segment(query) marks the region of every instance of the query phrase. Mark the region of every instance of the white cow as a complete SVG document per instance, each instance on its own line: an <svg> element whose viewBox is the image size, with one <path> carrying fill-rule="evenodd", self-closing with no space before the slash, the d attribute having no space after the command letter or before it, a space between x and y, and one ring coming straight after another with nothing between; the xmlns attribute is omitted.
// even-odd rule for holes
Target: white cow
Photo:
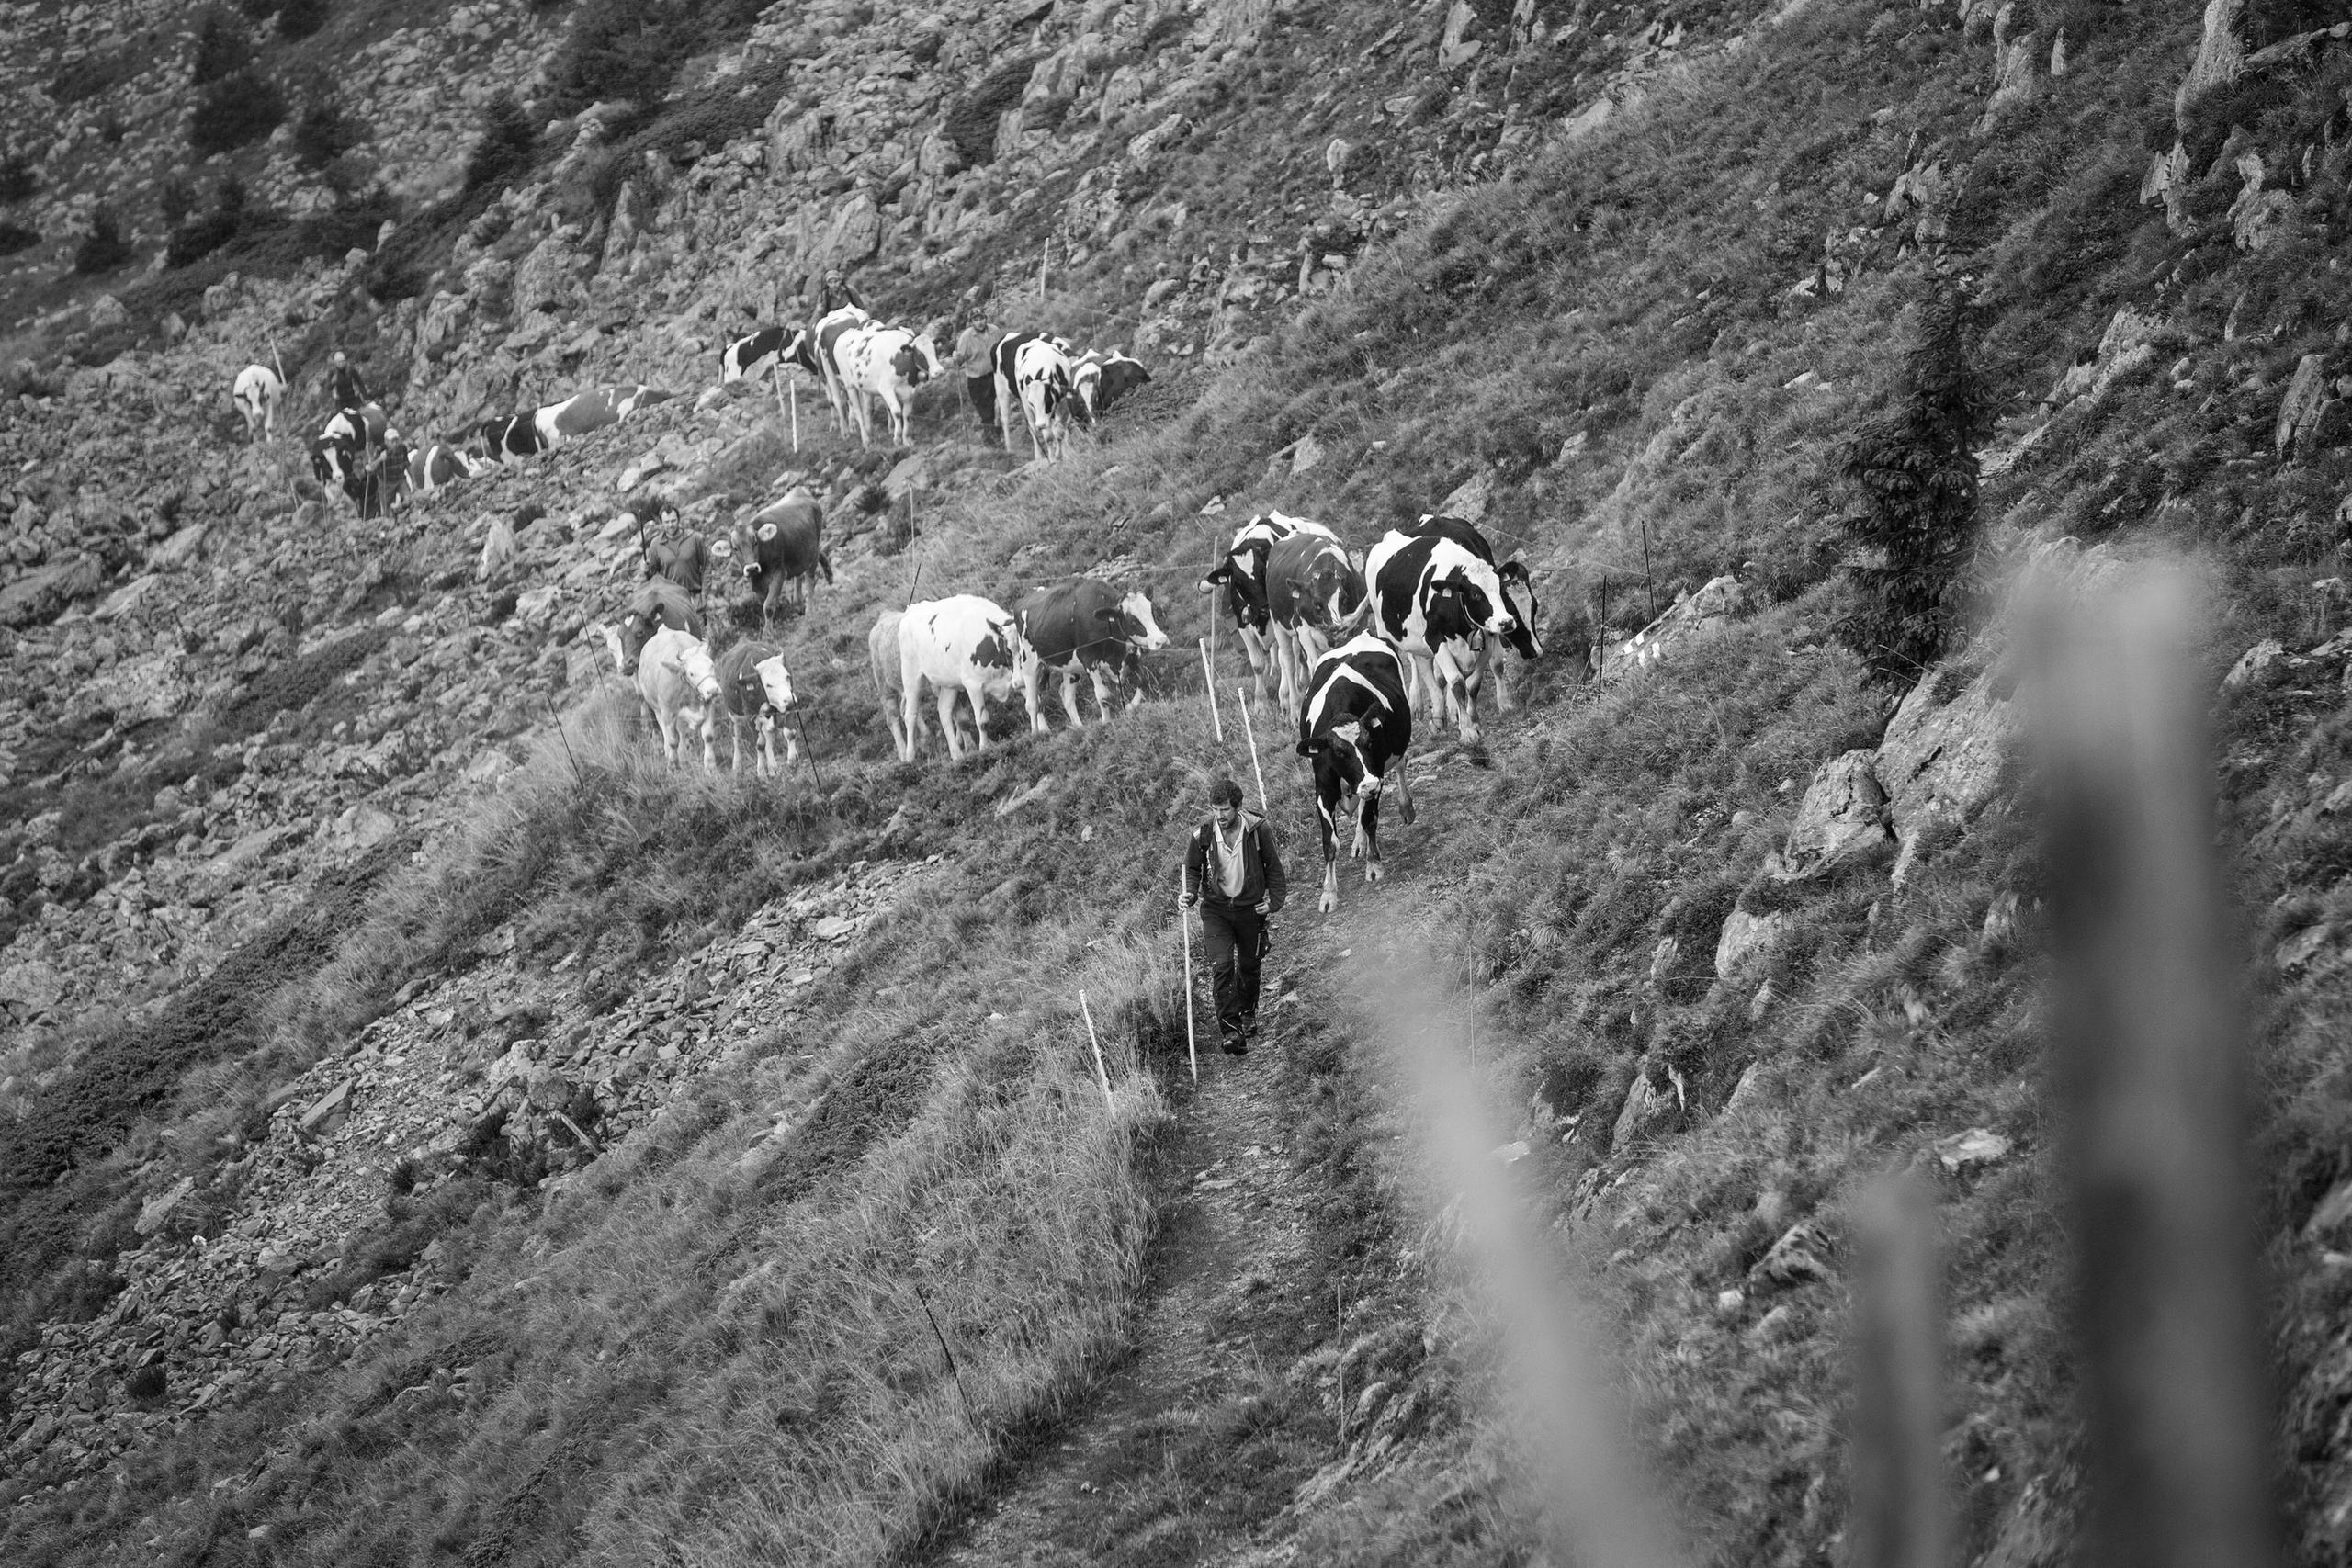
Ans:
<svg viewBox="0 0 2352 1568"><path fill-rule="evenodd" d="M232 401L245 423L249 442L274 437L276 411L284 390L283 381L271 367L251 363L236 375L232 387Z"/></svg>
<svg viewBox="0 0 2352 1568"><path fill-rule="evenodd" d="M635 685L661 732L669 765L677 766L681 719L691 723L701 737L705 767L715 769L714 722L722 691L707 642L684 631L664 626L646 642L638 658ZM595 627L613 656L616 669L627 675L626 654L619 628L606 623Z"/></svg>
<svg viewBox="0 0 2352 1568"><path fill-rule="evenodd" d="M1062 344L1054 340L1041 337L1020 345L1014 355L1014 390L1031 435L1034 457L1059 459L1064 454L1070 414L1075 400L1072 360Z"/></svg>
<svg viewBox="0 0 2352 1568"><path fill-rule="evenodd" d="M1013 618L1006 610L982 596L966 594L910 604L901 615L898 630L904 735L897 737L901 761L912 761L921 739L920 692L925 681L933 686L938 716L952 758L960 761L964 750L956 724L955 695L961 689L971 705L978 750L986 750L987 702L992 697L1009 702L1021 688L1021 671L1030 656Z"/></svg>
<svg viewBox="0 0 2352 1568"><path fill-rule="evenodd" d="M855 306L844 305L820 318L814 330L816 356L823 387L831 407L837 434L846 434L844 400L836 350L841 339L854 329L875 324L871 314Z"/></svg>
<svg viewBox="0 0 2352 1568"><path fill-rule="evenodd" d="M835 341L834 355L845 400L858 428L862 446L870 446L871 399L880 398L888 419L890 438L895 446L910 445L910 410L914 389L945 373L933 341L901 328L870 325L851 328Z"/></svg>

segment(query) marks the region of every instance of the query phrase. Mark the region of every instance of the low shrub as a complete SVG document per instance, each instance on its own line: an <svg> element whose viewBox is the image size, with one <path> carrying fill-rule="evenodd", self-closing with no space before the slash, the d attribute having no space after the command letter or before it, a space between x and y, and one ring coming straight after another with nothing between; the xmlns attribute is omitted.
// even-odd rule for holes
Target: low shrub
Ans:
<svg viewBox="0 0 2352 1568"><path fill-rule="evenodd" d="M30 248L40 242L40 236L36 230L17 223L0 221L0 256L12 255Z"/></svg>
<svg viewBox="0 0 2352 1568"><path fill-rule="evenodd" d="M1007 59L991 71L972 91L950 105L943 121L943 131L967 164L977 166L994 161L997 124L1003 112L1018 104L1035 63L1035 56L1022 55Z"/></svg>
<svg viewBox="0 0 2352 1568"><path fill-rule="evenodd" d="M365 141L363 129L345 116L331 98L323 96L313 99L297 119L292 138L296 159L305 169L320 170Z"/></svg>
<svg viewBox="0 0 2352 1568"><path fill-rule="evenodd" d="M0 204L11 204L24 200L37 193L40 188L39 175L28 156L20 151L0 158Z"/></svg>
<svg viewBox="0 0 2352 1568"><path fill-rule="evenodd" d="M138 62L127 51L100 56L96 54L64 66L50 85L50 96L62 107L88 101L126 83L138 73Z"/></svg>
<svg viewBox="0 0 2352 1568"><path fill-rule="evenodd" d="M286 117L287 107L282 92L272 80L248 69L215 82L201 94L189 123L190 148L201 158L242 147L266 137Z"/></svg>
<svg viewBox="0 0 2352 1568"><path fill-rule="evenodd" d="M117 270L131 259L132 248L121 233L119 221L109 209L101 205L92 209L89 231L77 247L74 264L74 273L84 276L96 276Z"/></svg>
<svg viewBox="0 0 2352 1568"><path fill-rule="evenodd" d="M257 53L251 34L235 17L215 8L205 13L199 21L191 69L191 85L201 86L225 79L247 68Z"/></svg>
<svg viewBox="0 0 2352 1568"><path fill-rule="evenodd" d="M282 37L289 40L300 40L315 35L324 27L332 12L331 0L284 0L277 9L277 29Z"/></svg>
<svg viewBox="0 0 2352 1568"><path fill-rule="evenodd" d="M166 243L165 265L174 268L185 267L221 248L238 234L245 220L245 190L243 182L229 175L220 181L213 208L202 215L187 220L174 231Z"/></svg>
<svg viewBox="0 0 2352 1568"><path fill-rule="evenodd" d="M463 187L468 192L503 189L529 166L537 141L531 118L511 94L502 93L488 102L482 108L480 135L469 155Z"/></svg>

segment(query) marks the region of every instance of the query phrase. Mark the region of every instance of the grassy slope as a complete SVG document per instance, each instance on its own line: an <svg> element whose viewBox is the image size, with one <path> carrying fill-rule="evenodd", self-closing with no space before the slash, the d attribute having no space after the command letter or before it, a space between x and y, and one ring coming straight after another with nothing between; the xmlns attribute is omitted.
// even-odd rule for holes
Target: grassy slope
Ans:
<svg viewBox="0 0 2352 1568"><path fill-rule="evenodd" d="M2144 147L2194 47L2194 18L2086 4L2068 78L1996 136L1973 135L1990 53L1925 12L1823 3L1688 89L1668 85L1611 136L1456 212L1377 257L1248 374L1220 378L1190 415L967 511L925 546L925 581L989 579L1018 543L1076 564L1125 543L1095 517L1223 491L1330 518L1361 541L1487 461L1505 479L1494 521L1563 567L1547 586L1572 624L1599 570L1653 556L1669 585L1751 562L1779 604L1690 661L1595 699L1555 664L1525 720L1498 725L1494 773L1431 812L1407 885L1492 1024L1500 1084L1599 1129L1546 1149L1535 1167L1604 1269L1685 1519L1711 1561L1794 1562L1818 1556L1839 1522L1838 1292L1815 1286L1719 1314L1714 1300L1790 1223L1818 1212L1833 1240L1845 1184L1938 1134L1984 1124L2018 1140L2020 1157L1947 1189L1959 1378L1951 1454L1967 1546L2046 1561L2072 1495L2053 1224L2040 1168L2031 964L1984 922L1996 896L2035 887L2025 828L1998 810L1938 852L1900 893L1876 872L1809 891L1760 1021L1693 963L1650 978L1661 937L1700 954L1818 761L1871 738L1883 709L1815 634L1835 610L1830 444L1885 392L1918 264L1893 259L1824 306L1781 293L1902 168L1914 131L1963 176L1951 231L1993 311L1982 358L2008 410L2031 402L2123 302L2150 306L2160 276L2193 395L2144 373L1992 488L1988 511L2202 547L2224 587L2225 650L2266 634L2314 642L2330 622L2302 585L2327 572L2340 465L2256 462L2286 369L2332 338L2335 212L2315 187L2301 232L2256 259L2214 235L2232 176L2199 193L2200 233L2180 241L2134 198ZM552 1557L734 1517L771 1549L814 1527L837 1545L902 1541L984 1459L931 1371L899 1360L917 1326L847 1266L910 1247L910 1195L976 1239L1057 1130L1095 1129L1054 1168L1094 1171L1091 1287L1048 1343L1007 1352L993 1416L1034 1415L1105 1345L1143 1221L1070 1058L1029 1058L1012 1041L1067 1030L1066 1003L1033 984L1080 962L1085 934L1142 935L1170 806L1181 802L1192 726L1157 709L1105 733L1025 749L991 788L1055 771L1059 833L985 818L959 776L868 771L840 829L844 852L909 789L933 832L971 827L961 896L903 917L862 973L899 977L820 1059L860 1104L888 1061L921 1065L885 1135L804 1129L812 1179L750 1202L723 1175L749 1111L808 1086L755 1078L697 1097L622 1193L581 1192L545 1217L553 1262L503 1243L446 1308L365 1364L288 1399L310 1418L235 1503L179 1504L167 1533L187 1551L267 1521L294 1562L468 1550ZM2315 974L2267 1014L2261 1119L2298 1520L2309 1561L2329 1555L2343 1284L2292 1236L2346 1166L2344 1088L2324 1064L2341 983ZM2316 805L2343 758L2309 684L2281 680L2225 713L2226 777L2247 889L2279 934L2329 919L2344 834ZM1431 1459L1310 1528L1321 1554L1371 1560L1459 1510ZM264 1452L266 1412L165 1457L80 1527L94 1550L158 1493L193 1499ZM390 1419L382 1391L436 1355L492 1366L492 1397L412 1426ZM1689 1087L1689 1118L1641 1149L1610 1149L1605 1130L1633 1074L1675 1069ZM715 1303L744 1247L781 1245L797 1286L778 1323ZM1122 1041L1164 1039L1164 981L1125 957L1102 987L1136 999ZM1338 459L1271 492L1259 487L1265 454L1311 429ZM742 1457L805 1477L807 1511L793 1515L734 1467ZM2247 112L2251 130L2290 144L2315 91ZM583 1288L529 1292L530 1336L506 1334L512 1281L539 1270ZM933 1445L890 1470L875 1455L919 1413ZM833 1334L843 1403L798 1396ZM481 1455L473 1485L447 1488L425 1453ZM723 1428L675 1416L733 1401L769 1418ZM1750 1065L1762 1093L1739 1115L1714 1115ZM855 681L834 677L820 699L855 712ZM1196 559L1200 540L1165 536L1153 547ZM1052 1233L1035 1209L1019 1251ZM1829 389L1783 390L1804 370Z"/></svg>

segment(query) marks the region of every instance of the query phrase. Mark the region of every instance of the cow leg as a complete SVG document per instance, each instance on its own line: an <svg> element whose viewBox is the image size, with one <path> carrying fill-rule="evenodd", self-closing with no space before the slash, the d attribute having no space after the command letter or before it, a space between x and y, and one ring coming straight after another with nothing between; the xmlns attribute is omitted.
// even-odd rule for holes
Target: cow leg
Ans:
<svg viewBox="0 0 2352 1568"><path fill-rule="evenodd" d="M784 766L787 767L798 758L798 749L793 727L786 713L777 712L774 718L774 728L782 730L786 742ZM770 756L773 761L773 746L771 739ZM779 767L778 773L784 770Z"/></svg>
<svg viewBox="0 0 2352 1568"><path fill-rule="evenodd" d="M901 761L912 761L914 754L907 721L901 712L902 705L911 709L911 705L903 705L903 694L883 693L880 705L896 754Z"/></svg>
<svg viewBox="0 0 2352 1568"><path fill-rule="evenodd" d="M1303 670L1298 639L1298 629L1276 624L1272 627L1271 636L1279 675L1280 694L1283 715L1288 722L1295 723L1301 709L1306 671Z"/></svg>
<svg viewBox="0 0 2352 1568"><path fill-rule="evenodd" d="M1439 650L1431 661L1435 675L1440 678L1442 701L1451 706L1462 743L1468 745L1479 744L1480 733L1476 716L1476 681L1464 673L1460 655L1454 645L1450 645Z"/></svg>
<svg viewBox="0 0 2352 1568"><path fill-rule="evenodd" d="M731 758L730 771L739 776L743 768L743 758L741 741L741 718L730 711L728 716L728 732L729 736Z"/></svg>
<svg viewBox="0 0 2352 1568"><path fill-rule="evenodd" d="M935 704L941 728L944 735L952 761L960 761L963 752L960 734L956 727L955 700L958 688L952 684L942 682L934 689Z"/></svg>
<svg viewBox="0 0 2352 1568"><path fill-rule="evenodd" d="M904 729L900 756L902 761L912 762L916 759L922 733L920 702L922 676L910 659L901 663L901 697Z"/></svg>
<svg viewBox="0 0 2352 1568"><path fill-rule="evenodd" d="M678 746L677 716L673 714L657 707L654 711L663 747L666 765L673 770L676 768Z"/></svg>
<svg viewBox="0 0 2352 1568"><path fill-rule="evenodd" d="M698 716L697 728L702 743L703 761L706 771L715 773L717 769L715 748L715 719L714 709L716 705L703 708Z"/></svg>
<svg viewBox="0 0 2352 1568"><path fill-rule="evenodd" d="M1239 637L1252 671L1254 695L1261 705L1272 699L1270 652L1266 637L1253 627L1239 626Z"/></svg>
<svg viewBox="0 0 2352 1568"><path fill-rule="evenodd" d="M1073 728L1081 728L1083 724L1078 694L1080 666L1075 660L1073 664L1060 674L1059 681L1061 703ZM1110 708L1103 700L1100 674L1092 675L1100 713L1105 718L1110 717Z"/></svg>
<svg viewBox="0 0 2352 1568"><path fill-rule="evenodd" d="M1339 889L1336 823L1336 812L1340 798L1336 777L1327 783L1318 768L1317 805L1323 865L1323 877L1318 902L1318 912L1329 915L1337 908Z"/></svg>
<svg viewBox="0 0 2352 1568"><path fill-rule="evenodd" d="M1106 721L1114 716L1117 694L1115 683L1112 677L1112 665L1102 664L1094 667L1089 671L1101 718Z"/></svg>
<svg viewBox="0 0 2352 1568"><path fill-rule="evenodd" d="M1366 879L1368 883L1380 881L1385 874L1381 861L1378 841L1378 814L1381 791L1376 788L1360 789L1357 812L1360 858L1366 859Z"/></svg>
<svg viewBox="0 0 2352 1568"><path fill-rule="evenodd" d="M975 751L985 751L988 744L986 735L988 693L986 685L978 678L967 682L965 689L971 707L975 736Z"/></svg>
<svg viewBox="0 0 2352 1568"><path fill-rule="evenodd" d="M1399 815L1403 823L1410 827L1416 819L1416 810L1410 795L1407 778L1405 758L1401 755L1393 761L1393 777L1390 781L1397 795Z"/></svg>
<svg viewBox="0 0 2352 1568"><path fill-rule="evenodd" d="M1435 655L1425 647L1412 646L1399 649L1406 655L1408 709L1417 716L1432 716L1433 722L1441 722L1444 716L1443 694L1434 671Z"/></svg>
<svg viewBox="0 0 2352 1568"><path fill-rule="evenodd" d="M1047 673L1042 660L1033 650L1023 663L1021 671L1024 705L1032 732L1045 734L1050 728L1044 711L1043 686Z"/></svg>

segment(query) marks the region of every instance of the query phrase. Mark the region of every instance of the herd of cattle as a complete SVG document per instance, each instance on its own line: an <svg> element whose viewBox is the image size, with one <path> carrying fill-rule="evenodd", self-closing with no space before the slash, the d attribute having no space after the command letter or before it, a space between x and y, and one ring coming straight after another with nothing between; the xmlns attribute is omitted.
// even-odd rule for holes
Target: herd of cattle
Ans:
<svg viewBox="0 0 2352 1568"><path fill-rule="evenodd" d="M1491 667L1499 709L1511 707L1497 642L1531 660L1541 655L1533 587L1523 562L1501 561L1473 524L1438 515L1394 528L1360 556L1322 524L1271 512L1249 519L1198 588L1220 596L1239 629L1261 703L1277 699L1312 770L1324 867L1320 908L1337 907L1337 818L1345 798L1355 797L1353 855L1379 880L1378 800L1393 785L1406 822L1414 818L1405 767L1416 708L1456 724L1464 742L1477 742L1476 696ZM742 724L753 726L755 769L777 773L775 734L785 731L785 766L797 759L794 688L782 649L769 639L778 609L807 613L819 578L833 581L818 499L799 487L722 536L639 536L647 579L615 622L595 626L623 680L633 681L674 768L687 735L698 737L706 767L716 767L716 726L727 720L735 768L743 767ZM1143 699L1142 655L1168 646L1148 595L1076 576L1039 587L1006 609L978 594L953 594L882 614L867 635L870 673L897 755L913 762L925 738L921 699L927 687L950 758L987 745L988 705L1021 691L1032 730L1047 730L1044 686L1052 679L1071 725L1081 724L1078 682L1090 681L1102 716ZM497 463L553 448L672 395L644 385L598 386L529 413L483 421L455 439L412 449L374 402L339 409L311 446L314 470L376 516L403 493L429 491ZM905 442L913 389L945 374L932 340L848 306L805 328L771 327L729 343L721 353L722 382L797 365L823 383L838 430L871 441L871 403L882 402L893 441ZM1020 409L1038 460L1059 457L1073 417L1091 423L1149 376L1123 354L1081 354L1049 334L1008 332L988 346L987 370L966 378L969 402L1012 447L1012 411ZM704 611L707 590L730 568L758 594L763 634L715 649ZM273 436L284 382L271 368L253 364L236 377L232 396L253 437Z"/></svg>
<svg viewBox="0 0 2352 1568"><path fill-rule="evenodd" d="M1530 660L1541 655L1534 592L1522 562L1500 562L1474 525L1434 515L1393 529L1360 558L1323 525L1271 512L1250 519L1198 588L1218 593L1238 625L1261 701L1278 700L1312 769L1324 866L1321 908L1337 907L1337 818L1346 796L1356 798L1354 855L1379 879L1378 799L1393 784L1408 823L1414 814L1405 768L1416 706L1456 724L1464 741L1476 742L1476 699L1491 665L1500 708L1511 705L1495 643ZM1071 726L1082 725L1078 682L1091 682L1101 717L1143 699L1142 655L1168 646L1148 595L1081 575L1043 585L1006 608L978 594L960 593L882 613L867 634L869 670L884 722L901 761L915 761L925 739L922 699L926 687L950 758L988 746L989 705L1021 694L1032 730L1047 731L1046 682L1053 681ZM798 490L721 539L684 538L644 548L649 579L616 623L597 626L623 679L632 680L674 767L687 735L698 736L706 766L716 767L715 728L726 720L736 769L743 767L742 723L756 730L755 768L776 772L774 734L785 728L786 766L797 752L788 726L795 693L780 648L754 637L714 655L700 603L714 565L736 561L762 596L763 631L779 599L806 613L818 574L831 581L815 497Z"/></svg>
<svg viewBox="0 0 2352 1568"><path fill-rule="evenodd" d="M405 495L427 493L482 472L488 466L547 451L673 396L643 385L596 386L526 413L489 418L444 439L412 446L374 401L339 408L311 444L311 468L321 483L340 487L367 518L383 516ZM730 342L720 354L721 382L796 366L817 378L825 391L837 434L854 425L863 447L872 444L874 402L881 402L892 443L909 445L915 389L947 374L931 336L877 321L863 308L844 305L808 327L771 326ZM966 396L984 425L994 423L1007 449L1012 446L1012 410L1022 410L1035 458L1059 458L1073 416L1091 424L1122 397L1151 378L1142 364L1116 350L1080 352L1057 336L1012 331L989 345L989 370L966 378ZM252 440L274 438L285 382L276 368L248 364L232 380L232 400Z"/></svg>

